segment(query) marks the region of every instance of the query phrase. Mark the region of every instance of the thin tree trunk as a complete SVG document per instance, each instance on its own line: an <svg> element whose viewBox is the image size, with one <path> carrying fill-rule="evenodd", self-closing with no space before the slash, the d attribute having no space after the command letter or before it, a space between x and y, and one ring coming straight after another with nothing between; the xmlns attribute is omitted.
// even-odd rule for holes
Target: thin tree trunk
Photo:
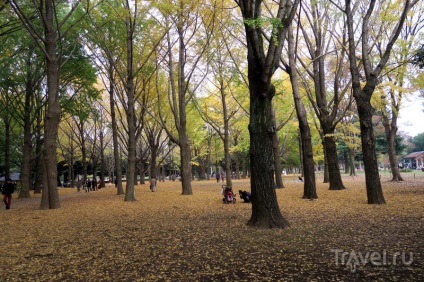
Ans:
<svg viewBox="0 0 424 282"><path fill-rule="evenodd" d="M30 198L31 176L31 164L32 144L31 140L32 136L31 131L31 106L32 90L31 83L30 74L27 75L27 80L25 94L24 117L24 131L23 160L21 174L21 182L22 186L19 192L18 198ZM28 59L28 70L30 65L30 61Z"/></svg>
<svg viewBox="0 0 424 282"><path fill-rule="evenodd" d="M385 133L388 144L388 151L390 166L392 174L392 180L390 181L403 181L398 165L395 146L396 142L397 126L397 116L394 112L391 124L389 124L389 119L385 116L383 116L384 122Z"/></svg>
<svg viewBox="0 0 424 282"><path fill-rule="evenodd" d="M296 112L298 118L301 141L301 145L303 160L304 184L304 190L303 199L317 199L316 185L315 176L312 143L309 124L308 123L306 110L301 98L299 83L296 71L295 54L295 48L292 27L290 27L288 33L289 65L287 68L292 86L294 100L295 104Z"/></svg>
<svg viewBox="0 0 424 282"><path fill-rule="evenodd" d="M110 54L108 53L108 67L109 89L109 98L110 110L112 129L113 148L113 152L115 163L116 174L115 177L117 179L112 179L116 184L117 191L117 195L124 195L125 191L124 193L122 182L122 168L120 155L119 151L118 132L118 128L116 118L115 103L115 99L114 95L115 89L114 71L113 64L114 66L113 60Z"/></svg>
<svg viewBox="0 0 424 282"><path fill-rule="evenodd" d="M103 127L102 129L101 127L99 136L100 146L100 178L101 184L100 182L100 187L103 188L105 187L105 167L104 148L104 142Z"/></svg>
<svg viewBox="0 0 424 282"><path fill-rule="evenodd" d="M283 180L282 175L282 170L280 152L279 148L279 144L278 131L275 131L273 135L273 150L275 174L275 182L276 188L284 188ZM274 116L274 126L275 124L275 114Z"/></svg>
<svg viewBox="0 0 424 282"><path fill-rule="evenodd" d="M355 158L355 153L354 149L350 148L349 149L349 153L350 169L349 174L350 176L354 176L356 175Z"/></svg>

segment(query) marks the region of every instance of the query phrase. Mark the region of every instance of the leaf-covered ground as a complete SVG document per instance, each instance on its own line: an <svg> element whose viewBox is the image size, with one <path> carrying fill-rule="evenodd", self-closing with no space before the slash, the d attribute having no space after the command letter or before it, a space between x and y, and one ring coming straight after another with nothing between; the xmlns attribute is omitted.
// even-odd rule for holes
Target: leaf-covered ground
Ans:
<svg viewBox="0 0 424 282"><path fill-rule="evenodd" d="M0 210L0 233L2 244L0 251L0 281L362 281L424 281L424 178L411 178L403 183L391 183L382 178L387 205L367 205L364 177L346 178L343 179L348 189L341 191L329 191L326 184L318 184L318 200L310 201L301 199L303 186L289 178L285 179L286 188L277 190L278 199L283 213L293 227L282 230L261 230L245 226L251 214L251 204L244 204L239 198L236 204L223 204L219 185L214 181L193 181L193 196L182 196L179 182L160 182L156 193L150 192L147 184L137 186L136 191L137 202L124 202L122 196L117 196L115 188L107 188L94 192L77 194L76 189L66 188L59 189L62 208L55 210L38 210L39 194L30 199L14 199L11 210ZM234 190L250 190L247 180L234 182Z"/></svg>

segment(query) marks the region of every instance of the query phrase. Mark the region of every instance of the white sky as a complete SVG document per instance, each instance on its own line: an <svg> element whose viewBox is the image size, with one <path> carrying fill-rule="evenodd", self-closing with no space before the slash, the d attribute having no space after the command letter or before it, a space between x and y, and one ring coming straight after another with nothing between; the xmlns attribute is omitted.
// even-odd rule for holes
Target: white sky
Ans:
<svg viewBox="0 0 424 282"><path fill-rule="evenodd" d="M404 132L413 137L420 133L424 133L424 105L423 107L424 99L422 98L418 98L417 95L414 95L414 98L405 99L402 103L399 116L398 125L398 131Z"/></svg>

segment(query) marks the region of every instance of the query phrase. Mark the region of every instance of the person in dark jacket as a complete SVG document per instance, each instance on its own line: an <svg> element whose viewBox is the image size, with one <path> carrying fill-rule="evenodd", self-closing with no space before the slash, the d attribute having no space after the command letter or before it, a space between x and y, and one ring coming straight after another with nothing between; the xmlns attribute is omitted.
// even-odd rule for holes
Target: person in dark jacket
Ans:
<svg viewBox="0 0 424 282"><path fill-rule="evenodd" d="M10 178L7 178L2 188L3 200L6 206L6 209L10 209L11 202L12 198L12 194L13 194L15 189L15 185L11 180Z"/></svg>

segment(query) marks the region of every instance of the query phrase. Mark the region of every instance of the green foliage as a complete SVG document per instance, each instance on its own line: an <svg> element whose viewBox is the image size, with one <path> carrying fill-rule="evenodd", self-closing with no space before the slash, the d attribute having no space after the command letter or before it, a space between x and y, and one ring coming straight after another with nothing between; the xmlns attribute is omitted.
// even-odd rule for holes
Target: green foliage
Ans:
<svg viewBox="0 0 424 282"><path fill-rule="evenodd" d="M421 46L415 53L412 58L412 62L413 64L418 66L421 70L422 69L424 68L424 45L421 45Z"/></svg>
<svg viewBox="0 0 424 282"><path fill-rule="evenodd" d="M412 138L412 142L414 145L415 146L414 151L424 151L424 132L422 133L421 133Z"/></svg>
<svg viewBox="0 0 424 282"><path fill-rule="evenodd" d="M383 134L377 135L376 138L376 152L382 154L387 154L388 152L388 144L387 139L384 133ZM396 155L400 155L404 154L407 148L406 144L403 143L404 139L401 135L397 135L396 137L395 144L395 151Z"/></svg>

